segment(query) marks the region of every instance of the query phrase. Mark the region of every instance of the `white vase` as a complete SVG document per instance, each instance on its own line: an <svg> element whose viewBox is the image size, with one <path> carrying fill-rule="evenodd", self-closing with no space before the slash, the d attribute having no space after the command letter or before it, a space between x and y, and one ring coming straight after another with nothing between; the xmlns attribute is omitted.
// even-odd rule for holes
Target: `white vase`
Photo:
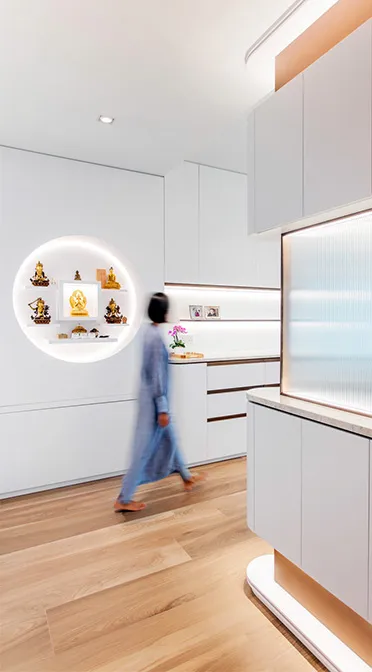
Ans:
<svg viewBox="0 0 372 672"><path fill-rule="evenodd" d="M180 355L184 354L186 352L186 348L179 347L175 347L177 348L172 349L172 354L179 356Z"/></svg>

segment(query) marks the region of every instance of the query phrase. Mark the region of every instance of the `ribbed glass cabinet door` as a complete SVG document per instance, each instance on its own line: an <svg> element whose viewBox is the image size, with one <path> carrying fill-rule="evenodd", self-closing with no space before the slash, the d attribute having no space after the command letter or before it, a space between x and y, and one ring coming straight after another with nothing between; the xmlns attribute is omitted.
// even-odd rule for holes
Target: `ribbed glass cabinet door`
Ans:
<svg viewBox="0 0 372 672"><path fill-rule="evenodd" d="M283 343L282 393L354 411L372 415L372 212L363 213L283 235Z"/></svg>

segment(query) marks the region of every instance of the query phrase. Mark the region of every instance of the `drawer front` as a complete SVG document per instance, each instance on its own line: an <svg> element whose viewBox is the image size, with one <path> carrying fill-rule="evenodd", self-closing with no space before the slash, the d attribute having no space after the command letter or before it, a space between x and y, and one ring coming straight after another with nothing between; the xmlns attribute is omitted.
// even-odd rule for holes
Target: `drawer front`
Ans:
<svg viewBox="0 0 372 672"><path fill-rule="evenodd" d="M208 418L213 418L241 414L246 412L247 404L246 391L241 391L237 392L232 392L207 395L208 403Z"/></svg>
<svg viewBox="0 0 372 672"><path fill-rule="evenodd" d="M207 386L208 390L223 390L235 388L246 387L265 384L265 363L258 363L239 364L231 365L207 366Z"/></svg>
<svg viewBox="0 0 372 672"><path fill-rule="evenodd" d="M208 423L208 437L207 450L208 460L228 458L246 453L247 417L217 421Z"/></svg>
<svg viewBox="0 0 372 672"><path fill-rule="evenodd" d="M280 362L269 362L265 364L265 385L274 384L280 384Z"/></svg>

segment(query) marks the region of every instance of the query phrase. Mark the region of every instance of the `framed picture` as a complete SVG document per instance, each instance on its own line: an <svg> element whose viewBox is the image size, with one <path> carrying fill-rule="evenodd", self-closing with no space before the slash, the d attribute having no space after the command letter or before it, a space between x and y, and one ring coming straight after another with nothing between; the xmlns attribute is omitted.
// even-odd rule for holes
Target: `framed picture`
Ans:
<svg viewBox="0 0 372 672"><path fill-rule="evenodd" d="M190 305L189 308L190 318L193 320L199 320L203 319L203 307L200 305Z"/></svg>
<svg viewBox="0 0 372 672"><path fill-rule="evenodd" d="M216 320L220 319L220 306L205 306L204 309L204 318L207 320Z"/></svg>

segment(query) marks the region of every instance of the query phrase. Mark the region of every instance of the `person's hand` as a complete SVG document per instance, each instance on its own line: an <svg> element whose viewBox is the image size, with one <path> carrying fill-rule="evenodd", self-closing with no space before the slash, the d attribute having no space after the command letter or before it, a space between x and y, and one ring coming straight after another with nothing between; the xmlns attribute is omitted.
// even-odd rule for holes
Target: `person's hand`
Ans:
<svg viewBox="0 0 372 672"><path fill-rule="evenodd" d="M164 428L168 426L169 424L169 415L166 413L160 413L158 417L158 423L160 427Z"/></svg>

